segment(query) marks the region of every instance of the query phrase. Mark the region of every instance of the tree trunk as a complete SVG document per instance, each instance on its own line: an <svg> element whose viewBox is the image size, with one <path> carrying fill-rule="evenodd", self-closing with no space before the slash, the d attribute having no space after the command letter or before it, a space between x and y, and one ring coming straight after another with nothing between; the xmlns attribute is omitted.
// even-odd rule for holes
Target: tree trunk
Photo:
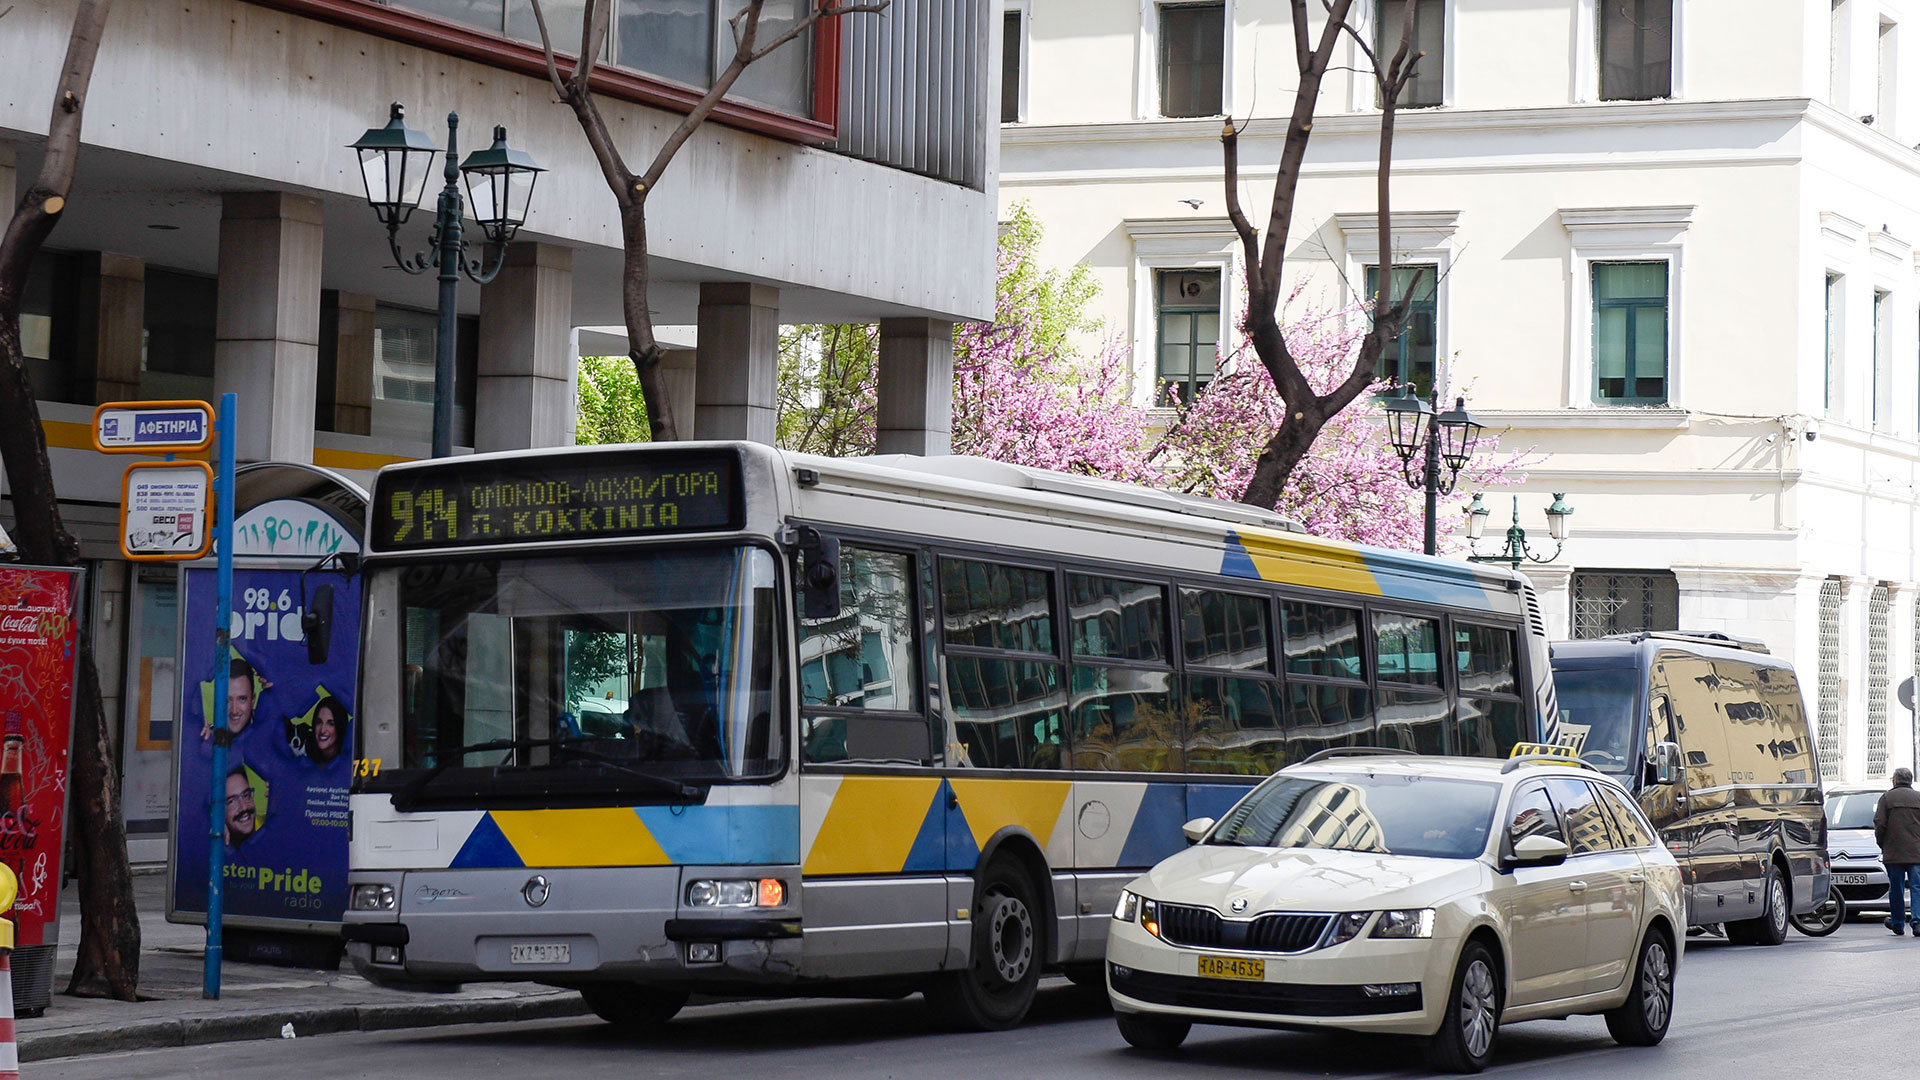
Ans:
<svg viewBox="0 0 1920 1080"><path fill-rule="evenodd" d="M648 295L649 280L644 195L638 195L621 206L621 216L624 251L622 296L624 317L629 335L630 358L634 364L647 414L650 438L655 442L677 441L691 434L679 431L670 407L670 394L660 372L662 352L654 335Z"/></svg>
<svg viewBox="0 0 1920 1080"><path fill-rule="evenodd" d="M0 241L0 419L0 458L4 458L15 516L14 538L26 562L62 566L80 566L79 546L63 525L35 396L22 349L19 318L26 277L33 257L56 225L65 206L79 150L82 110L110 5L109 0L84 0L79 4L56 92L41 171L23 194ZM111 751L89 627L83 618L76 672L74 735L70 771L75 859L82 900L79 950L68 992L134 1001L138 978L140 935L122 822L118 777Z"/></svg>

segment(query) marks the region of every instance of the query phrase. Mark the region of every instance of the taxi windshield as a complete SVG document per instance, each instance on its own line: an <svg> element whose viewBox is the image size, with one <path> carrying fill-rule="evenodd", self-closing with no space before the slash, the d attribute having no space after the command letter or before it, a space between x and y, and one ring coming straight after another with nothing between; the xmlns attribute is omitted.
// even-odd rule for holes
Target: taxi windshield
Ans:
<svg viewBox="0 0 1920 1080"><path fill-rule="evenodd" d="M1235 807L1210 836L1207 843L1277 848L1313 848L1454 859L1473 859L1486 850L1499 790L1496 784L1468 780L1401 775L1308 776L1285 774L1270 778Z"/></svg>

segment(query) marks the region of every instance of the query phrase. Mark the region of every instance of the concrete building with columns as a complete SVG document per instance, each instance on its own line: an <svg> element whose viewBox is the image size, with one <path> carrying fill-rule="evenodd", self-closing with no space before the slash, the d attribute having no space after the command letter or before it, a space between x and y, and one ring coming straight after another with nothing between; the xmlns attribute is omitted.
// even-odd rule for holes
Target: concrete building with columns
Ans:
<svg viewBox="0 0 1920 1080"><path fill-rule="evenodd" d="M1555 638L1677 627L1757 638L1798 665L1831 778L1878 779L1915 756L1913 715L1896 700L1920 638L1920 148L1920 3L1915 0L1357 0L1359 33L1373 40L1415 2L1416 46L1427 53L1396 124L1391 251L1377 235L1374 192L1379 113L1365 55L1343 39L1321 93L1292 223L1287 273L1307 304L1340 307L1374 294L1381 265L1429 268L1413 322L1381 373L1428 387L1436 376L1530 461L1518 505L1530 538L1545 538L1543 511L1557 491L1576 507L1572 538L1554 562L1529 566ZM1028 201L1045 226L1044 259L1091 266L1103 287L1105 329L1132 342L1139 402L1153 405L1163 386L1202 387L1236 341L1243 267L1222 194L1221 116L1241 120L1241 201L1263 224L1295 89L1293 31L1285 0L1004 0L1000 202ZM1489 498L1495 544L1513 508L1505 491Z"/></svg>
<svg viewBox="0 0 1920 1080"><path fill-rule="evenodd" d="M460 286L456 343L456 453L571 444L581 328L621 325L621 240L613 198L569 109L554 100L525 0L157 0L114 6L87 99L80 166L66 211L32 272L22 325L64 512L91 568L88 603L111 722L120 736L131 850L137 863L165 859L170 792L176 569L121 561L115 533L121 459L89 449L90 411L101 401L239 396L239 457L364 485L380 465L427 455L434 393L435 281L397 272L348 145L402 101L410 124L445 146L447 113L458 111L463 155L496 123L543 167L526 224L491 284ZM712 120L688 141L650 200L651 310L676 350L668 360L681 429L701 438L773 439L777 334L782 323L880 322L882 450L947 452L952 323L993 313L997 146L991 113L1000 22L989 0L826 21L751 69ZM641 168L730 55L727 22L740 0L687 3L618 0L596 93L628 163ZM15 5L0 26L0 204L9 207L39 169L53 90L74 10L69 0ZM438 179L400 237L404 254L424 248ZM579 41L579 4L547 3L558 43ZM625 352L624 338L586 330L588 353ZM769 27L795 6L774 0ZM0 523L13 509L0 486Z"/></svg>

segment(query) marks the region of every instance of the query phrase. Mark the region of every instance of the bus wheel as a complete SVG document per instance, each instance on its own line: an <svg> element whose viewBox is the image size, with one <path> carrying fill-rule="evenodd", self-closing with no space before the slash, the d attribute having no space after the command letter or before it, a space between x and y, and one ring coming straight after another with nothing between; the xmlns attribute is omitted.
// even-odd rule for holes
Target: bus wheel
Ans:
<svg viewBox="0 0 1920 1080"><path fill-rule="evenodd" d="M978 900L972 913L972 957L968 969L946 973L925 989L925 996L937 1014L951 1026L972 1030L1004 1030L1021 1022L1032 1003L1041 971L1044 941L1037 913L1040 909L1028 877L1019 867L1007 860L996 860L984 870L977 891Z"/></svg>
<svg viewBox="0 0 1920 1080"><path fill-rule="evenodd" d="M665 990L624 983L605 983L582 986L581 993L590 1010L600 1018L630 1035L645 1036L654 1034L680 1011L688 999L688 992Z"/></svg>

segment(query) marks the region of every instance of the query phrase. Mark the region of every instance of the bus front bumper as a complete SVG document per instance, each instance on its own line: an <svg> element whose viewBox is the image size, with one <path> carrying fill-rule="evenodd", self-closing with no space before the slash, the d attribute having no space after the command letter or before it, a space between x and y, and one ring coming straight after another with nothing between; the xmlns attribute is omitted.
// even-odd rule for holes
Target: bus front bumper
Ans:
<svg viewBox="0 0 1920 1080"><path fill-rule="evenodd" d="M471 981L535 981L564 985L615 980L663 986L782 985L796 980L802 949L797 867L632 867L608 868L357 871L350 875L350 897L361 885L391 887L393 910L347 910L342 927L349 957L358 973L380 985L429 989ZM705 879L753 879L773 877L785 882L785 902L777 907L691 908L681 902L687 882Z"/></svg>

